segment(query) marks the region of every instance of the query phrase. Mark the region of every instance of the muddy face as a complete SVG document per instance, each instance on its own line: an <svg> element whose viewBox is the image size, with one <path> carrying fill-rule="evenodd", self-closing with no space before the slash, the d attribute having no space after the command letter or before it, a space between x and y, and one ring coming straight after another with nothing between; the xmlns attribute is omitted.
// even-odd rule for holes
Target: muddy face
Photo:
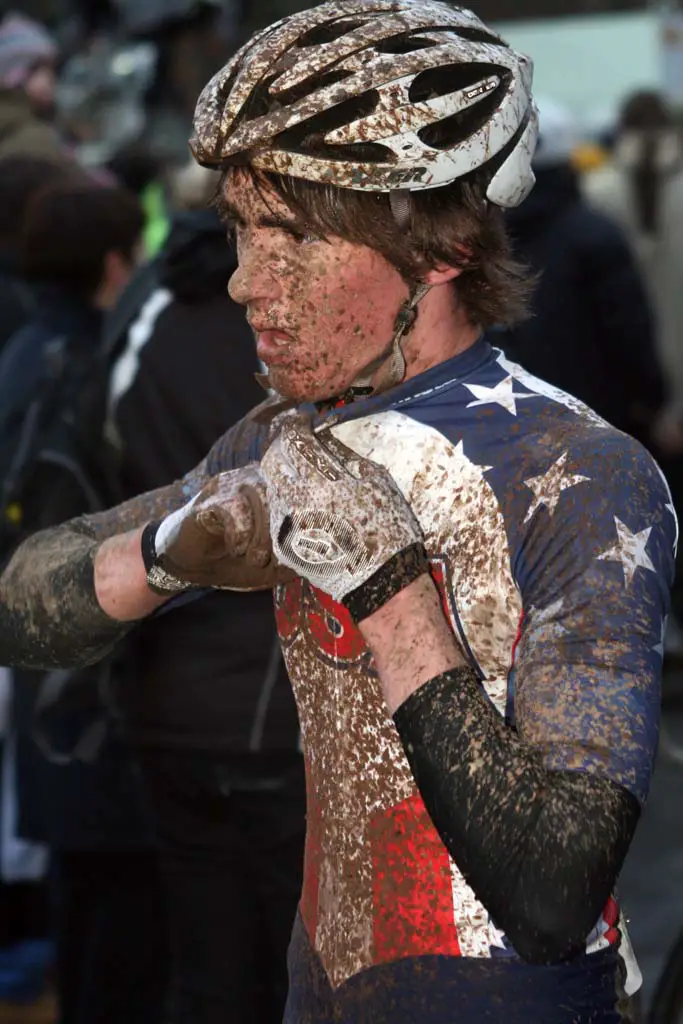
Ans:
<svg viewBox="0 0 683 1024"><path fill-rule="evenodd" d="M298 223L286 205L273 194L262 196L247 175L236 173L227 178L225 201L235 226L239 263L228 289L233 299L245 306L257 339L257 352L269 369L272 386L285 397L300 401L318 401L343 393L372 361L385 352L391 342L396 314L408 295L408 288L398 272L373 249L333 237L322 240L306 234L306 226Z"/></svg>

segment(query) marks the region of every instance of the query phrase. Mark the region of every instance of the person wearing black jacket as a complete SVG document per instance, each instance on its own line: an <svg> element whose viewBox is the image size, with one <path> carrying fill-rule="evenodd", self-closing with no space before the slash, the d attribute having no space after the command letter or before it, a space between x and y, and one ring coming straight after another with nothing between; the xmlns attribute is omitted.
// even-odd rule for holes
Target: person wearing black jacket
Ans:
<svg viewBox="0 0 683 1024"><path fill-rule="evenodd" d="M207 597L177 606L145 623L137 632L137 668L119 696L120 710L139 756L160 841L165 875L173 961L172 1024L275 1024L281 1020L286 996L286 951L301 886L304 833L305 784L295 705L277 641L271 593L211 592ZM179 214L162 254L138 274L110 318L110 346L124 345L111 380L112 425L121 445L123 486L128 496L169 483L194 466L222 433L260 400L262 393L253 376L258 367L253 339L243 314L227 295L226 285L236 260L216 213L205 209Z"/></svg>
<svg viewBox="0 0 683 1024"><path fill-rule="evenodd" d="M64 161L60 163L46 158L27 156L10 156L0 159L0 269L0 351L11 336L28 322L35 314L35 301L30 285L22 274L19 265L18 249L21 229L28 205L35 194L45 186L77 173L77 168Z"/></svg>
<svg viewBox="0 0 683 1024"><path fill-rule="evenodd" d="M102 729L106 716L104 664L73 674L45 715L40 705L50 683L44 673L28 670L15 671L19 835L49 844L60 1024L158 1024L162 1019L167 962L159 866L136 769L128 749L114 728ZM63 419L74 442L61 448L62 431L54 428L41 444L54 446L55 458L35 459L21 494L22 525L28 532L57 524L89 510L88 496L96 487L102 500L112 500L98 477L104 451L93 436L102 423L98 356L103 317L131 276L145 219L138 201L122 189L98 185L81 177L54 183L40 192L28 207L19 245L20 269L31 286L36 308L30 321L8 341L0 361L0 405L4 435L12 436L14 414L24 417L60 352L71 383L60 391ZM84 737L101 737L85 754ZM80 460L76 472L68 470L77 454Z"/></svg>
<svg viewBox="0 0 683 1024"><path fill-rule="evenodd" d="M522 205L507 213L507 223L517 253L538 275L530 319L501 334L501 347L527 370L582 400L611 424L648 444L651 425L667 401L666 387L656 348L656 329L650 302L633 254L620 227L583 201L578 176L571 163L574 140L571 118L553 102L539 98L540 138L534 161L536 186Z"/></svg>

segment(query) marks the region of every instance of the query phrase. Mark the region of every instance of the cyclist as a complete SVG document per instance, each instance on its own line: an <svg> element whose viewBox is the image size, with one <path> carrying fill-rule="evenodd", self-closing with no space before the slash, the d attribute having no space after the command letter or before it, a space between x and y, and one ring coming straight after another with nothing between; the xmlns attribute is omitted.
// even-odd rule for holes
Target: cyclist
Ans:
<svg viewBox="0 0 683 1024"><path fill-rule="evenodd" d="M531 159L537 130L529 63L471 13L446 3L417 0L344 0L293 15L254 37L208 85L198 104L192 148L199 162L224 170L223 206L236 228L240 264L229 290L247 309L274 394L219 440L202 464L177 484L29 539L0 578L0 661L56 665L95 660L139 619L190 587L274 588L280 637L298 703L307 770L307 842L302 897L291 943L287 1024L490 1021L572 1024L624 1021L638 978L613 890L646 798L656 742L662 635L678 531L666 484L647 452L571 397L525 373L488 342L486 329L520 316L529 284L509 253L499 209L520 202L532 187Z"/></svg>

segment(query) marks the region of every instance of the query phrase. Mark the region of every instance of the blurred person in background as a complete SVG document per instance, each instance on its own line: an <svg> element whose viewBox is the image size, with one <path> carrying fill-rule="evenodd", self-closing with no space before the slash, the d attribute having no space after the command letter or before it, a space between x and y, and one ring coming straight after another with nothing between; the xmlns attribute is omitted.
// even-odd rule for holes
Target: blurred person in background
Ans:
<svg viewBox="0 0 683 1024"><path fill-rule="evenodd" d="M643 249L655 245L662 236L666 206L666 188L675 174L683 169L683 148L678 127L665 98L654 90L644 90L632 94L625 99L620 112L613 145L613 162L623 176L627 202L624 212L629 221L629 227Z"/></svg>
<svg viewBox="0 0 683 1024"><path fill-rule="evenodd" d="M589 206L582 197L578 174L571 161L579 137L571 115L553 100L539 96L540 136L533 164L537 184L523 204L505 215L518 256L538 275L533 297L531 318L506 331L501 347L527 370L582 400L617 428L649 444L651 426L666 403L667 392L656 346L654 317L639 268L624 233L617 224Z"/></svg>
<svg viewBox="0 0 683 1024"><path fill-rule="evenodd" d="M161 1023L167 961L157 856L147 826L138 780L128 751L111 725L87 754L80 749L80 739L105 718L103 670L98 667L73 675L50 710L49 720L38 717L38 704L46 692L47 676L36 672L16 673L16 715L20 739L18 760L20 831L24 838L45 842L50 846L55 938L57 949L56 977L61 1024L152 1024ZM20 243L21 270L34 289L36 304L33 320L7 344L0 366L0 402L5 430L12 421L12 406L24 408L41 375L61 350L63 363L81 384L66 411L77 431L89 434L94 426L86 400L88 378L96 373L103 314L114 304L136 265L144 217L138 201L124 190L82 180L56 183L36 195L27 212ZM41 464L31 477L21 510L28 530L64 520L83 508L83 492L58 462ZM40 720L43 737L49 721L49 743L41 742L42 752L25 738L37 735L36 724ZM83 437L83 448L94 443L94 437ZM108 682L119 666L107 669Z"/></svg>
<svg viewBox="0 0 683 1024"><path fill-rule="evenodd" d="M616 221L626 233L638 259L657 318L657 345L677 404L683 403L683 349L680 340L683 335L683 291L680 278L683 261L683 147L679 129L664 97L654 90L642 90L625 97L617 120L612 147L612 158L607 165L583 178L582 188L589 202ZM683 418L677 414L663 419L658 433L669 454L683 453L683 433L676 424Z"/></svg>
<svg viewBox="0 0 683 1024"><path fill-rule="evenodd" d="M145 212L146 222L143 235L145 256L153 256L158 252L166 238L169 228L169 218L167 206L166 169L163 161L153 150L146 139L137 139L124 146L111 157L106 166L108 170L118 182L138 196Z"/></svg>
<svg viewBox="0 0 683 1024"><path fill-rule="evenodd" d="M65 154L58 134L52 123L55 111L57 47L52 37L41 24L19 14L9 13L0 21L0 158L18 154L63 159Z"/></svg>
<svg viewBox="0 0 683 1024"><path fill-rule="evenodd" d="M198 96L206 81L227 58L231 42L232 10L233 4L228 0L113 0L122 30L127 36L152 40L159 46L160 60L160 72L155 99L175 107L186 122L190 122Z"/></svg>
<svg viewBox="0 0 683 1024"><path fill-rule="evenodd" d="M20 271L18 250L21 228L27 208L35 194L45 186L77 172L66 163L46 158L26 156L0 158L0 352L8 339L32 317L35 311L35 300L31 287Z"/></svg>
<svg viewBox="0 0 683 1024"><path fill-rule="evenodd" d="M45 963L50 960L50 948L46 941L49 930L48 904L42 863L26 845L14 842L12 847L21 862L14 860L10 878L5 874L7 867L3 856L3 881L0 886L0 998L28 1003L43 993L46 987ZM0 159L0 353L9 338L34 316L36 301L32 288L20 270L19 247L23 220L32 198L44 187L73 173L73 169L65 161L29 156L11 156ZM11 734L8 722L2 733L2 757L5 770L2 781L2 815L9 816L16 807L16 787L12 786L11 767L15 763L9 742ZM22 1013L33 1013L35 1009L27 1006L25 1010L15 1006L11 1011L14 1020L23 1020ZM7 701L11 703L11 674L7 672ZM9 822L4 822L3 833L8 834Z"/></svg>
<svg viewBox="0 0 683 1024"><path fill-rule="evenodd" d="M45 961L50 960L50 951L45 942L49 930L48 911L42 853L39 858L24 844L13 846L19 860L14 860L10 873L3 855L3 881L0 886L0 998L30 1000L31 995L39 996L46 988ZM71 173L66 163L41 158L17 156L0 159L0 353L8 339L35 315L36 299L32 288L21 272L19 252L22 225L28 206L39 190ZM8 720L2 731L1 753L4 769L2 783L2 815L9 818L16 807L16 787L12 785L11 767L15 763L11 747L11 732ZM11 672L0 670L6 685L7 708L11 703ZM3 834L11 833L9 822L4 821Z"/></svg>
<svg viewBox="0 0 683 1024"><path fill-rule="evenodd" d="M287 992L286 953L302 882L305 819L305 780L294 699L279 648L270 592L243 594L213 591L206 599L177 607L142 625L134 639L138 664L119 693L119 705L139 757L161 848L173 958L171 1024L280 1024ZM227 281L236 268L236 255L216 212L206 206L216 187L216 176L193 163L172 174L172 197L178 210L169 239L156 261L142 269L112 315L112 347L123 336L125 345L113 372L111 393L113 424L121 445L124 497L166 485L192 468L219 437L263 398L263 393L253 376L258 367L253 338L242 310L227 296Z"/></svg>

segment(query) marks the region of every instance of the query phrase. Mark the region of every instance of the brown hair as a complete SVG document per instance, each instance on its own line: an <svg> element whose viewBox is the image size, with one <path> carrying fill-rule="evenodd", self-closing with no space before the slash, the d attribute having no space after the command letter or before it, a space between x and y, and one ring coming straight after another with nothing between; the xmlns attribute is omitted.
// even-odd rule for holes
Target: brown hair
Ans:
<svg viewBox="0 0 683 1024"><path fill-rule="evenodd" d="M409 193L410 217L406 229L398 225L386 193L346 189L276 174L258 172L248 165L242 164L223 171L219 188L221 194L229 173L248 173L266 202L269 188L287 205L306 228L322 238L335 235L351 242L371 247L387 259L411 286L419 281L426 271L442 264L463 269L455 284L458 295L472 323L483 328L499 325L512 325L527 317L534 279L526 267L514 258L504 224L502 211L484 199L486 182L477 182L476 178L436 189Z"/></svg>
<svg viewBox="0 0 683 1024"><path fill-rule="evenodd" d="M87 296L93 296L101 282L107 253L114 251L131 261L144 226L144 213L137 198L122 188L85 181L59 183L44 189L35 196L26 214L20 245L20 260L22 272L29 280L57 285Z"/></svg>
<svg viewBox="0 0 683 1024"><path fill-rule="evenodd" d="M18 155L0 158L0 195L2 199L0 206L0 244L14 250L18 244L21 236L21 230L27 210L34 196L47 186L57 182L82 176L80 169L67 163L40 157Z"/></svg>

